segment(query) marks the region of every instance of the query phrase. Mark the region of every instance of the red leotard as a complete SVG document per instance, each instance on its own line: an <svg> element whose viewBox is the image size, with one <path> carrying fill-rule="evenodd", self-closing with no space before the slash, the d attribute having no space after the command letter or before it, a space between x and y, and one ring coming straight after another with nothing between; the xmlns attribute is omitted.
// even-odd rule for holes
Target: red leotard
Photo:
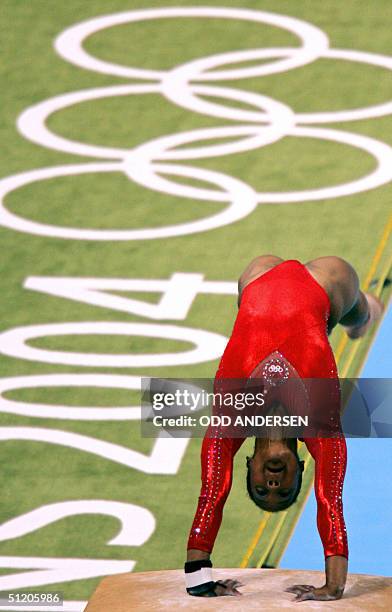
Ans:
<svg viewBox="0 0 392 612"><path fill-rule="evenodd" d="M295 260L288 260L276 266L249 283L243 290L240 307L231 336L220 362L213 389L218 389L221 379L248 378L260 362L277 351L291 364L302 379L336 379L337 399L333 407L329 396L327 404L317 397L317 410L329 410L334 419L339 410L339 388L336 363L327 337L327 323L330 311L330 302L327 294L301 263ZM349 556L342 504L342 491L347 459L346 446L344 435L340 431L334 438L304 438L304 442L315 461L315 491L317 502L317 524L326 557L333 555ZM188 540L188 549L196 549L211 553L221 522L224 505L230 491L232 481L233 459L245 438L224 438L216 431L212 438L210 429L204 438L201 451L202 485L196 513Z"/></svg>

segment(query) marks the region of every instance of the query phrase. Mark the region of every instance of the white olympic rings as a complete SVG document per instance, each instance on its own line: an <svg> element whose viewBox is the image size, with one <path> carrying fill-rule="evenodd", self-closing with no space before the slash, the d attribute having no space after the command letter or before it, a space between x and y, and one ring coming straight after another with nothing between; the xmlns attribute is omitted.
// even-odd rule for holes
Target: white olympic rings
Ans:
<svg viewBox="0 0 392 612"><path fill-rule="evenodd" d="M258 204L324 200L359 193L382 185L392 180L392 148L380 140L346 131L321 127L317 124L344 122L380 117L392 113L392 101L367 107L330 112L296 113L287 105L255 92L215 84L224 81L280 73L308 64L320 58L363 63L392 70L392 57L353 50L329 49L327 35L313 25L292 17L254 10L219 7L168 7L131 11L97 17L70 27L56 38L55 47L60 56L79 67L118 77L142 80L146 82L95 88L58 95L26 109L18 118L18 128L25 138L46 147L75 155L93 157L101 161L36 169L0 180L0 224L15 230L39 235L81 240L144 240L183 235L205 231L232 223L250 214ZM52 178L102 172L122 172L132 181L149 189L179 197L203 201L222 202L227 206L218 213L190 222L159 227L135 229L86 229L45 224L29 220L8 211L3 200L8 193L25 185ZM280 27L295 35L301 43L298 47L254 49L226 52L191 60L168 70L150 70L116 64L92 57L82 46L88 36L113 26L167 18L212 18L240 20ZM375 167L369 174L343 184L308 190L284 192L257 192L246 182L219 172L195 166L179 165L181 161L208 158L259 149L284 137L316 138L358 148L375 158ZM51 114L84 102L116 96L144 95L159 94L185 110L230 121L230 125L185 131L162 136L129 148L102 146L71 140L51 132L46 123ZM194 179L218 188L210 189L181 182L181 177ZM262 60L260 64L238 67L234 64ZM226 104L231 101L248 107Z"/></svg>

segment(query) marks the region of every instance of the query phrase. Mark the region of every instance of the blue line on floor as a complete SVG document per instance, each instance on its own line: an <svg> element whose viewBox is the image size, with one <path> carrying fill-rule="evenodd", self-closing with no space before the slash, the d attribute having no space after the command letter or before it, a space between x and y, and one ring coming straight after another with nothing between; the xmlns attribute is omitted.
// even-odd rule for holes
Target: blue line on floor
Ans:
<svg viewBox="0 0 392 612"><path fill-rule="evenodd" d="M350 555L349 572L392 576L392 439L373 438L375 439L347 439L348 453L348 465L344 488L344 511L348 534ZM316 505L314 495L312 492L279 566L286 568L325 570L323 552L316 525ZM392 378L392 303L381 323L361 374L361 378Z"/></svg>

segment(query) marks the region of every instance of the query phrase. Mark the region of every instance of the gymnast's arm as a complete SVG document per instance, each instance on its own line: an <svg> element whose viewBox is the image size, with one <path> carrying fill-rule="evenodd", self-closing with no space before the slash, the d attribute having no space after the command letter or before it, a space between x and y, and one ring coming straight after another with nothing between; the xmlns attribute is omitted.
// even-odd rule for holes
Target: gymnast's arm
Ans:
<svg viewBox="0 0 392 612"><path fill-rule="evenodd" d="M201 476L202 484L196 512L189 536L187 550L187 562L185 566L187 588L188 594L200 596L241 595L237 588L240 584L235 581L213 582L212 577L210 556L222 519L223 509L231 488L234 456L244 441L244 438L221 438L216 436L217 432L210 428L204 438L201 453Z"/></svg>
<svg viewBox="0 0 392 612"><path fill-rule="evenodd" d="M348 548L346 531L343 513L342 492L347 460L347 454L346 443L343 435L335 438L312 438L304 440L308 449L315 461L315 491L317 503L317 523L324 550L326 579L324 585L320 588L316 588L310 585L296 585L288 590L297 594L297 601L303 601L308 599L323 600L333 600L342 598L346 582L348 561Z"/></svg>

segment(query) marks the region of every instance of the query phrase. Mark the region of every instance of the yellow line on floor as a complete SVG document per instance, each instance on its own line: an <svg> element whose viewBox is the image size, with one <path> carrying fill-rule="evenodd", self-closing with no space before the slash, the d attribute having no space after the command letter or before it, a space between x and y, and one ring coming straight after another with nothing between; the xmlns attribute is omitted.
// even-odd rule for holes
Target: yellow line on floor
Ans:
<svg viewBox="0 0 392 612"><path fill-rule="evenodd" d="M263 552L256 565L256 567L261 568L274 545L281 529L285 521L287 515L287 511L283 511L281 517L280 516L277 524L273 530L270 540L268 545Z"/></svg>
<svg viewBox="0 0 392 612"><path fill-rule="evenodd" d="M248 549L241 562L240 567L242 568L246 568L249 562L254 550L256 547L259 540L270 517L270 514L265 513L265 515L261 521Z"/></svg>

